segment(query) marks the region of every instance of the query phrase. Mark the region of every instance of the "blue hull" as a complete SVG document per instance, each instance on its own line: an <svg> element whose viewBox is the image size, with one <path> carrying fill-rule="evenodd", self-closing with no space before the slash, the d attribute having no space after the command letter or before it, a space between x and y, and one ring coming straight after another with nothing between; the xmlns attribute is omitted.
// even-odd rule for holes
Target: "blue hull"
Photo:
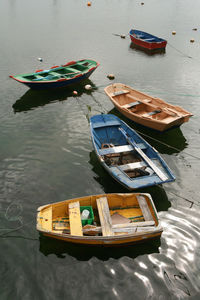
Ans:
<svg viewBox="0 0 200 300"><path fill-rule="evenodd" d="M114 115L98 115L91 117L90 122L91 133L93 145L97 156L102 165L111 176L123 186L130 190L134 190L140 188L147 187L168 182L174 181L175 177L165 162L155 149L149 144L138 134L125 123ZM151 168L155 166L157 168ZM158 168L159 172L156 172ZM159 176L161 172L162 176ZM164 179L160 178L164 176Z"/></svg>

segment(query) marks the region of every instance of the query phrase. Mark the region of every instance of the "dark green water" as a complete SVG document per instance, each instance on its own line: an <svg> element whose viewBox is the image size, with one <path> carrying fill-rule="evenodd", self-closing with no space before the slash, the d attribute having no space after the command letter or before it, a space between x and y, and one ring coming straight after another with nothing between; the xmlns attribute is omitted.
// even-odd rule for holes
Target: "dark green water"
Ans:
<svg viewBox="0 0 200 300"><path fill-rule="evenodd" d="M200 204L199 196L200 156L199 152L200 130L199 120L200 114L200 28L199 17L200 5L199 1L147 0L142 6L140 1L128 0L94 0L91 7L87 7L87 1L75 0L2 0L0 4L0 96L1 102L0 121L0 244L0 299L124 299L199 299L200 295L200 234L199 230ZM113 181L99 165L91 144L88 117L102 112L113 113L119 116L135 129L144 134L147 141L160 152L176 176L176 182L141 190L152 194L164 230L160 240L142 245L111 249L100 249L69 245L40 237L35 228L36 210L38 206L75 197L106 192L126 192L123 188ZM121 82L186 109L195 115L180 128L161 134L136 126L116 112L102 89L111 82L105 77L110 73L115 74L115 82ZM79 97L75 98L69 91L33 92L9 78L8 75L30 72L40 68L46 68L82 58L89 58L99 61L100 65L90 78L89 83L98 87L91 93L86 93L83 86L78 88ZM168 43L165 53L149 55L132 47L128 35L125 40L113 34L127 34L132 27L146 31L167 39ZM195 42L190 44L190 38L194 38ZM43 57L43 62L39 62L38 57ZM161 145L160 141L171 146ZM178 34L172 35L174 29Z"/></svg>

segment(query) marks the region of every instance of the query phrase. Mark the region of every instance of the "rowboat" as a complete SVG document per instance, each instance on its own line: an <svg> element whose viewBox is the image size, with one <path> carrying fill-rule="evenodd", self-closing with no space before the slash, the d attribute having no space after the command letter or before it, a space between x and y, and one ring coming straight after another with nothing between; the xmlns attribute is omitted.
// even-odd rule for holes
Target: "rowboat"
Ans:
<svg viewBox="0 0 200 300"><path fill-rule="evenodd" d="M192 114L179 106L172 105L167 103L162 99L153 97L132 88L124 84L120 83L115 83L115 84L107 86L104 90L118 111L119 110L125 116L133 121L142 125L159 131L163 131L167 130L171 128L178 127L184 123L188 121Z"/></svg>
<svg viewBox="0 0 200 300"><path fill-rule="evenodd" d="M89 77L99 65L96 61L90 60L80 60L78 61L72 61L60 66L54 66L47 70L37 70L33 73L23 74L14 76L10 74L10 77L19 82L24 84L32 89L43 89L56 88L67 87L76 84L78 84Z"/></svg>
<svg viewBox="0 0 200 300"><path fill-rule="evenodd" d="M90 121L91 135L94 148L97 156L101 164L110 175L123 186L130 190L151 186L168 182L174 181L175 178L168 166L156 150L131 128L127 124L117 117L111 114L106 115L103 114L90 117Z"/></svg>
<svg viewBox="0 0 200 300"><path fill-rule="evenodd" d="M42 235L64 241L78 244L93 245L120 245L147 241L147 240L160 237L162 230L155 207L150 194L142 193L130 193L128 194L108 194L87 196L54 203L42 206L37 209L37 229ZM85 213L87 210L87 218Z"/></svg>
<svg viewBox="0 0 200 300"><path fill-rule="evenodd" d="M145 32L133 29L131 29L129 33L132 43L143 48L145 48L149 50L162 49L166 47L167 41L163 39Z"/></svg>

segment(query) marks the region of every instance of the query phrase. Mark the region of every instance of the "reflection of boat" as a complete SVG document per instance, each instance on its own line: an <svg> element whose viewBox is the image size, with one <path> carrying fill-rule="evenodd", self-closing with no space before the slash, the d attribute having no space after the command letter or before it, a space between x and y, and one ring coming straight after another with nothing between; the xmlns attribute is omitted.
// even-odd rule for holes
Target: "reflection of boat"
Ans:
<svg viewBox="0 0 200 300"><path fill-rule="evenodd" d="M166 47L167 41L163 39L145 32L133 29L131 29L129 33L132 43L136 45L144 48L149 50L162 49Z"/></svg>
<svg viewBox="0 0 200 300"><path fill-rule="evenodd" d="M30 110L38 107L43 106L54 101L63 101L67 99L69 97L76 96L80 97L83 93L90 94L92 93L95 86L88 78L87 80L81 83L77 86L73 86L73 85L66 89L48 90L34 91L36 90L29 90L19 99L12 106L15 113L17 112L21 112ZM90 84L93 88L93 89L90 90L86 90L85 87L86 84ZM77 92L77 95L73 95L74 87Z"/></svg>
<svg viewBox="0 0 200 300"><path fill-rule="evenodd" d="M54 66L47 70L38 70L33 73L26 74L22 74L14 76L10 75L10 77L21 83L26 84L29 88L38 90L43 89L67 87L73 84L77 84L86 79L90 76L99 65L96 61L90 60L81 60L79 61L72 61L60 66Z"/></svg>
<svg viewBox="0 0 200 300"><path fill-rule="evenodd" d="M121 184L130 190L131 190L163 183L176 180L170 169L155 149L148 144L145 140L126 124L114 115L102 115L91 116L90 123L92 140L95 151L100 162L107 172L116 180Z"/></svg>
<svg viewBox="0 0 200 300"><path fill-rule="evenodd" d="M42 254L46 256L53 254L60 258L65 258L67 253L68 257L73 257L79 261L88 261L96 257L101 260L105 261L111 258L118 259L122 257L129 257L132 259L142 255L153 253L159 253L160 243L160 238L154 239L148 239L145 243L145 248L143 243L139 243L134 245L134 252L133 249L133 245L128 244L124 247L118 247L117 251L113 251L113 247L97 246L99 247L92 247L88 245L84 245L71 243L67 243L59 240L46 237L41 234L39 238L39 249Z"/></svg>
<svg viewBox="0 0 200 300"><path fill-rule="evenodd" d="M150 50L134 44L131 42L129 47L134 50L141 53L142 52L149 56L157 55L161 54L159 55L164 55L166 51L165 48Z"/></svg>
<svg viewBox="0 0 200 300"><path fill-rule="evenodd" d="M155 98L132 88L124 84L119 83L115 83L115 84L107 86L104 90L111 100L117 109L128 118L135 122L147 127L160 131L164 131L174 127L177 127L188 121L192 114L185 110L179 106L172 105L159 98Z"/></svg>
<svg viewBox="0 0 200 300"><path fill-rule="evenodd" d="M162 228L159 222L156 209L150 195L145 193L126 194L113 194L93 195L64 201L46 205L38 208L37 215L37 230L44 235L53 238L69 242L87 245L120 245L145 241L149 239L155 238L160 236L162 232ZM85 219L83 219L83 214L86 210L90 215Z"/></svg>

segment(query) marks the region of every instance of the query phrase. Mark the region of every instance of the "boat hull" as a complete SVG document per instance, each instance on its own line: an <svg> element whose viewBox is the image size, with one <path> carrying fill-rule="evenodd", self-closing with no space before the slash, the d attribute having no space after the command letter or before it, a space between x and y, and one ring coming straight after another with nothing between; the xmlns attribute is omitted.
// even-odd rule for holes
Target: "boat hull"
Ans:
<svg viewBox="0 0 200 300"><path fill-rule="evenodd" d="M42 206L37 209L37 231L44 236L70 243L77 244L99 246L120 246L130 244L134 244L148 241L149 240L159 238L163 230L160 224L156 209L150 194L142 193L134 193L130 194L112 194L94 195L71 199ZM96 223L98 222L97 218L99 210L97 200L103 197L106 197L109 207L109 213L113 215L120 209L120 214L123 214L123 208L126 212L126 216L130 215L130 208L134 216L134 211L136 208L138 215L139 209L139 205L137 209L138 201L138 196L145 198L146 206L145 211L149 211L150 217L153 223L150 227L143 227L142 232L138 229L131 230L129 233L122 231L127 231L126 224L111 225L122 229L121 233L119 232L113 235L84 235L80 236L68 234L59 229L57 233L53 224L55 224L57 218L62 216L62 219L66 219L69 212L69 206L75 203L79 202L80 206L91 205L96 212L94 218ZM142 227L137 227L138 221L129 224L135 225L131 228L140 228ZM48 214L50 210L52 214ZM140 218L143 216L139 216L136 218ZM81 230L85 230L83 226ZM144 222L139 224L144 224ZM71 227L70 220L69 222Z"/></svg>
<svg viewBox="0 0 200 300"><path fill-rule="evenodd" d="M97 115L92 117L90 123L92 140L95 151L100 163L111 176L118 182L130 191L141 188L153 186L158 184L162 184L166 182L170 182L175 180L175 178L168 166L156 150L152 147L140 136L125 123L115 116L111 115ZM151 165L151 161L157 164L158 168L156 168L157 173L151 172L143 176L131 174L130 173L141 168L146 168L143 159L145 157ZM131 138L138 142L130 149L129 147L123 139L117 127L117 125L125 130ZM119 156L116 158L108 157L104 149L100 148L102 144L112 144L117 145L121 145L122 147L114 146L113 150L110 148L107 153L115 153L112 155ZM123 149L124 146L126 151L120 153L124 156L124 162L120 161L120 156L119 149ZM134 153L135 148L141 155L140 158ZM161 170L162 174L160 177L158 174ZM149 153L147 158L145 153ZM107 160L111 158L111 163ZM96 131L99 130L99 133Z"/></svg>
<svg viewBox="0 0 200 300"><path fill-rule="evenodd" d="M144 126L161 132L169 130L169 129L181 126L183 123L188 122L192 114L181 107L170 104L161 99L153 97L139 91L135 90L128 86L120 83L115 83L115 84L108 86L104 89L105 92L108 96L117 110L132 121ZM153 113L157 111L159 113Z"/></svg>
<svg viewBox="0 0 200 300"><path fill-rule="evenodd" d="M138 33L143 33L145 32L135 30L131 30L129 34L131 39L132 43L138 46L146 49L151 50L165 49L167 44L167 41L162 39L158 38L155 36L146 33L144 33L150 37L153 37L158 40L153 42L146 41L143 39L138 37Z"/></svg>
<svg viewBox="0 0 200 300"><path fill-rule="evenodd" d="M99 246L119 246L132 244L132 245L148 241L149 240L160 238L160 237L162 233L162 229L161 228L154 232L155 233L138 234L138 236L126 236L120 237L118 236L110 238L110 237L106 238L104 237L100 238L100 237L95 238L83 237L82 238L74 236L68 237L70 236L64 236L57 234L48 233L44 232L39 232L42 234L47 237L59 240L70 243L82 245Z"/></svg>
<svg viewBox="0 0 200 300"><path fill-rule="evenodd" d="M188 117L186 118L183 117L173 121L173 122L166 124L161 123L163 122L156 122L152 120L142 119L141 117L135 116L134 115L127 112L120 108L122 107L115 105L116 104L112 101L118 111L128 118L134 122L146 127L153 129L160 132L163 132L173 128L179 127L184 123L188 121L189 119Z"/></svg>
<svg viewBox="0 0 200 300"><path fill-rule="evenodd" d="M10 75L10 77L20 83L21 83L34 90L45 90L49 89L66 88L78 84L83 81L89 78L90 76L100 64L96 62L91 60L81 60L79 61L74 61L70 62L65 65L52 67L48 70L38 70L34 73L17 75L16 76Z"/></svg>

